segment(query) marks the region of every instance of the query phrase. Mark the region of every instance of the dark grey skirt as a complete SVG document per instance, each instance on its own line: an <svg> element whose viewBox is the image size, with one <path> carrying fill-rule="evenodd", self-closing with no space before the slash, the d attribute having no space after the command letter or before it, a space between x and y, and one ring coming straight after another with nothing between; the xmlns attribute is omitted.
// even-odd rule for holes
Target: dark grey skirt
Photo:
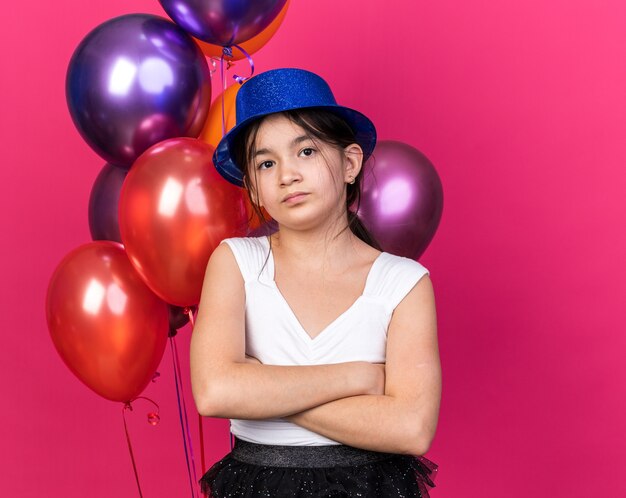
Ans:
<svg viewBox="0 0 626 498"><path fill-rule="evenodd" d="M392 498L429 497L428 489L436 486L433 481L437 473L438 465L422 456L377 452L344 445L300 446L270 445L252 443L235 437L235 443L232 451L213 465L200 480L201 489L207 498L252 498L265 497L282 498L305 497L309 498L336 497Z"/></svg>

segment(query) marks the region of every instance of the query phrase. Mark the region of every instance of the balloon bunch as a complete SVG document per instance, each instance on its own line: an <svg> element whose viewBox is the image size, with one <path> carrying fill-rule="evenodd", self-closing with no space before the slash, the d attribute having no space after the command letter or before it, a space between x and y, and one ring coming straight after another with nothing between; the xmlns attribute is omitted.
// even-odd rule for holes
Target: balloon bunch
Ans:
<svg viewBox="0 0 626 498"><path fill-rule="evenodd" d="M253 74L255 68L250 55L265 45L282 23L290 0L158 0L174 22L151 14L131 14L113 18L92 30L77 47L67 68L66 95L70 116L83 139L106 163L92 186L88 214L92 242L77 247L63 258L51 277L46 298L47 320L53 343L68 368L93 391L107 399L124 403L124 412L141 393L156 376L169 337L171 345L179 409L192 496L197 482L186 412L175 337L178 329L191 321L199 301L206 263L213 251L224 238L275 231L275 221L250 223L252 208L244 191L223 179L212 165L212 156L219 139L236 124L235 100L240 84L225 86L224 61L228 70L234 62L246 58ZM381 140L365 166L360 205L351 207L387 251L417 259L433 237L442 213L442 187L436 172L426 157L408 144ZM217 59L222 69L223 92L211 105L211 79ZM126 425L126 433L140 496L141 490ZM149 423L158 424L158 414L151 413ZM247 79L233 75L238 84Z"/></svg>
<svg viewBox="0 0 626 498"><path fill-rule="evenodd" d="M289 0L161 0L162 6L174 21L150 14L130 14L110 19L89 32L74 51L66 74L66 98L71 118L84 141L106 162L91 189L88 213L92 241L73 250L62 259L50 279L46 299L46 317L52 340L65 365L87 386L105 399L122 402L126 410L156 376L168 339L172 341L178 329L191 320L199 301L205 267L214 249L225 238L245 235L256 226L248 223L252 210L242 189L225 181L212 165L213 150L224 133L234 125L234 100L239 84L224 89L222 96L211 105L211 70L207 61L215 65L216 58L229 65L245 56L253 69L251 54L263 47L277 30L285 16ZM177 396L180 372L176 354ZM158 416L149 418L153 425L158 422ZM245 78L232 76L240 84Z"/></svg>

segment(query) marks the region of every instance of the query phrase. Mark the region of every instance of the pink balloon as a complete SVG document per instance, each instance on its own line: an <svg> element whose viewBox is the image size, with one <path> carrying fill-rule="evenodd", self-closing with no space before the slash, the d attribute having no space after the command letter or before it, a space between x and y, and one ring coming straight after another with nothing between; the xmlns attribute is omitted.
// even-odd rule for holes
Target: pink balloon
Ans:
<svg viewBox="0 0 626 498"><path fill-rule="evenodd" d="M432 239L441 219L443 207L443 191L440 179L432 163L419 151L406 143L391 140L378 142L373 154L364 166L362 190L360 205L357 215L381 245L384 251L418 260Z"/></svg>

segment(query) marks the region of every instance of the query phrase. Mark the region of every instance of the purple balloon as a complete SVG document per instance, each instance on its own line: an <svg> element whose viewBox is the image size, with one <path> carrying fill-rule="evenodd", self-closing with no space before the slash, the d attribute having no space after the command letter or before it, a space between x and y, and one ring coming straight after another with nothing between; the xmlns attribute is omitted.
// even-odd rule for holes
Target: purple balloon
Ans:
<svg viewBox="0 0 626 498"><path fill-rule="evenodd" d="M98 26L85 37L76 49L69 63L66 80L66 96L71 116L78 130L87 143L108 162L128 168L143 151L162 140L181 136L197 137L201 131L207 116L211 98L210 72L204 55L196 43L183 29L166 19L148 14L131 14L114 18Z"/></svg>
<svg viewBox="0 0 626 498"><path fill-rule="evenodd" d="M440 179L433 165L421 152L409 145L398 141L379 141L373 154L364 166L363 181L360 205L357 214L366 227L379 242L384 251L416 260L421 256L432 239L441 219L443 207L443 191Z"/></svg>
<svg viewBox="0 0 626 498"><path fill-rule="evenodd" d="M94 183L90 194L88 214L90 233L93 240L107 240L116 241L122 243L121 238L118 219L118 207L120 192L128 170L111 164L105 164Z"/></svg>
<svg viewBox="0 0 626 498"><path fill-rule="evenodd" d="M244 42L252 38L268 27L279 13L285 4L287 0L159 0L162 6L167 13L178 25L197 38L211 44L223 46L230 46Z"/></svg>

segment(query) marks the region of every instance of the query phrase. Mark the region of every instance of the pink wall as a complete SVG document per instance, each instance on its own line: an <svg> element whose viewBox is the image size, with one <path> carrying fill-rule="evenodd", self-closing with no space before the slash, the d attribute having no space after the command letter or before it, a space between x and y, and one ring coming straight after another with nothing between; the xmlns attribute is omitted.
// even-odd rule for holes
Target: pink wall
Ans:
<svg viewBox="0 0 626 498"><path fill-rule="evenodd" d="M624 185L626 114L626 3L616 0L492 1L382 2L293 0L285 22L271 43L253 58L259 71L282 66L299 66L317 71L330 81L340 102L362 110L376 121L381 138L408 141L434 162L444 184L445 204L441 227L421 260L431 271L437 298L444 389L438 433L428 457L441 465L434 497L549 497L626 496L625 399L624 256L626 247ZM44 314L45 289L52 272L66 252L89 240L87 205L90 188L103 163L80 138L69 117L64 96L65 71L73 50L90 30L107 19L130 12L163 13L157 1L140 0L97 3L63 0L53 3L11 2L0 34L1 48L2 226L6 243L1 260L4 345L1 350L3 408L0 429L3 496L107 497L138 496L120 418L122 405L101 399L81 384L62 363L49 337ZM161 378L144 393L161 405L161 424L154 429L144 421L149 405L138 403L128 418L145 497L189 497L169 348L160 367ZM226 420L210 420L207 424L208 459L211 464L229 450ZM178 336L185 369L190 330Z"/></svg>

